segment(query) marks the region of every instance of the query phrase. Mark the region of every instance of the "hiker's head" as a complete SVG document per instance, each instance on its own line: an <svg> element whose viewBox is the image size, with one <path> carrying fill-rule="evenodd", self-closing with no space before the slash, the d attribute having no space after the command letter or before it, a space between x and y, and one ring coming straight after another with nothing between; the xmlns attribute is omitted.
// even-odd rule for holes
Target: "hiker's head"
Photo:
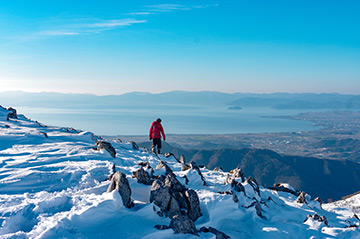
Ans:
<svg viewBox="0 0 360 239"><path fill-rule="evenodd" d="M159 118L156 119L157 122L161 122L162 120Z"/></svg>

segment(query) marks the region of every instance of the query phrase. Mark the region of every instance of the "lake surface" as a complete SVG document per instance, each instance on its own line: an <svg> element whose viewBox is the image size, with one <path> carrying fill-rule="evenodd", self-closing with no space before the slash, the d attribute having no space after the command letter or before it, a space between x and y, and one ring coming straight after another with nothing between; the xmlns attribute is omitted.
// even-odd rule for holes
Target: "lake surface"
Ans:
<svg viewBox="0 0 360 239"><path fill-rule="evenodd" d="M272 118L265 118L262 116L278 116L293 115L307 111L295 110L279 110L268 108L244 108L240 110L230 110L223 106L206 107L200 106L180 106L158 106L152 107L132 106L113 109L63 109L45 108L17 107L18 113L45 124L50 125L72 127L93 132L98 135L147 135L151 124L156 118L160 117L166 133L179 134L222 134L245 133L284 132L306 131L318 129L310 123L312 122Z"/></svg>

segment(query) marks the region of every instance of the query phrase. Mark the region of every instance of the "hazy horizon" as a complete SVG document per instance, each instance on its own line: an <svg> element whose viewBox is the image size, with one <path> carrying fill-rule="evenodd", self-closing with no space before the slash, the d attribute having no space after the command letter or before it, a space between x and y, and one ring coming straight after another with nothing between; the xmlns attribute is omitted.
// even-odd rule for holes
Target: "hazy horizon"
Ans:
<svg viewBox="0 0 360 239"><path fill-rule="evenodd" d="M355 1L291 1L281 0L256 2L223 0L181 0L174 2L166 2L157 0L119 1L109 0L99 1L47 1L3 0L0 4L0 82L2 91L20 90L33 92L44 91L55 91L67 93L90 93L100 95L117 95L135 91L159 93L177 90L190 91L250 92L259 93L282 92L307 92L322 93L337 92L343 94L360 94L360 33L357 29L360 23L358 16L360 9L360 3Z"/></svg>

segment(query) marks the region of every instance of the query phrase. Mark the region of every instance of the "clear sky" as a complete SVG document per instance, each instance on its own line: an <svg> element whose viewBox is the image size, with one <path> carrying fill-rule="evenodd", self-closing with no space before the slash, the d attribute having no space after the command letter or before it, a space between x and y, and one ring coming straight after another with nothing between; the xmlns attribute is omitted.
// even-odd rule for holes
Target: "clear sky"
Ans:
<svg viewBox="0 0 360 239"><path fill-rule="evenodd" d="M109 94L120 94L133 91L161 92L173 90L211 90L227 92L251 92L255 93L282 92L331 92L360 94L360 1L356 0L319 1L311 0L200 0L187 1L121 0L112 1L108 0L53 0L49 1L31 0L0 0L0 91L18 90L29 91L50 91L80 93Z"/></svg>

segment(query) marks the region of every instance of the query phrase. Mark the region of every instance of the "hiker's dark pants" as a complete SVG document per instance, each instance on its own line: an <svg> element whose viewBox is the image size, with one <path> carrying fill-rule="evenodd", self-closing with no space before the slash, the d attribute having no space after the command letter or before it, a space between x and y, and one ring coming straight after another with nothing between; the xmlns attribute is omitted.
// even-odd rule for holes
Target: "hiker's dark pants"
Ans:
<svg viewBox="0 0 360 239"><path fill-rule="evenodd" d="M153 138L152 152L156 152L154 151L155 149L156 146L157 148L157 153L160 153L161 145L161 139L159 138Z"/></svg>

